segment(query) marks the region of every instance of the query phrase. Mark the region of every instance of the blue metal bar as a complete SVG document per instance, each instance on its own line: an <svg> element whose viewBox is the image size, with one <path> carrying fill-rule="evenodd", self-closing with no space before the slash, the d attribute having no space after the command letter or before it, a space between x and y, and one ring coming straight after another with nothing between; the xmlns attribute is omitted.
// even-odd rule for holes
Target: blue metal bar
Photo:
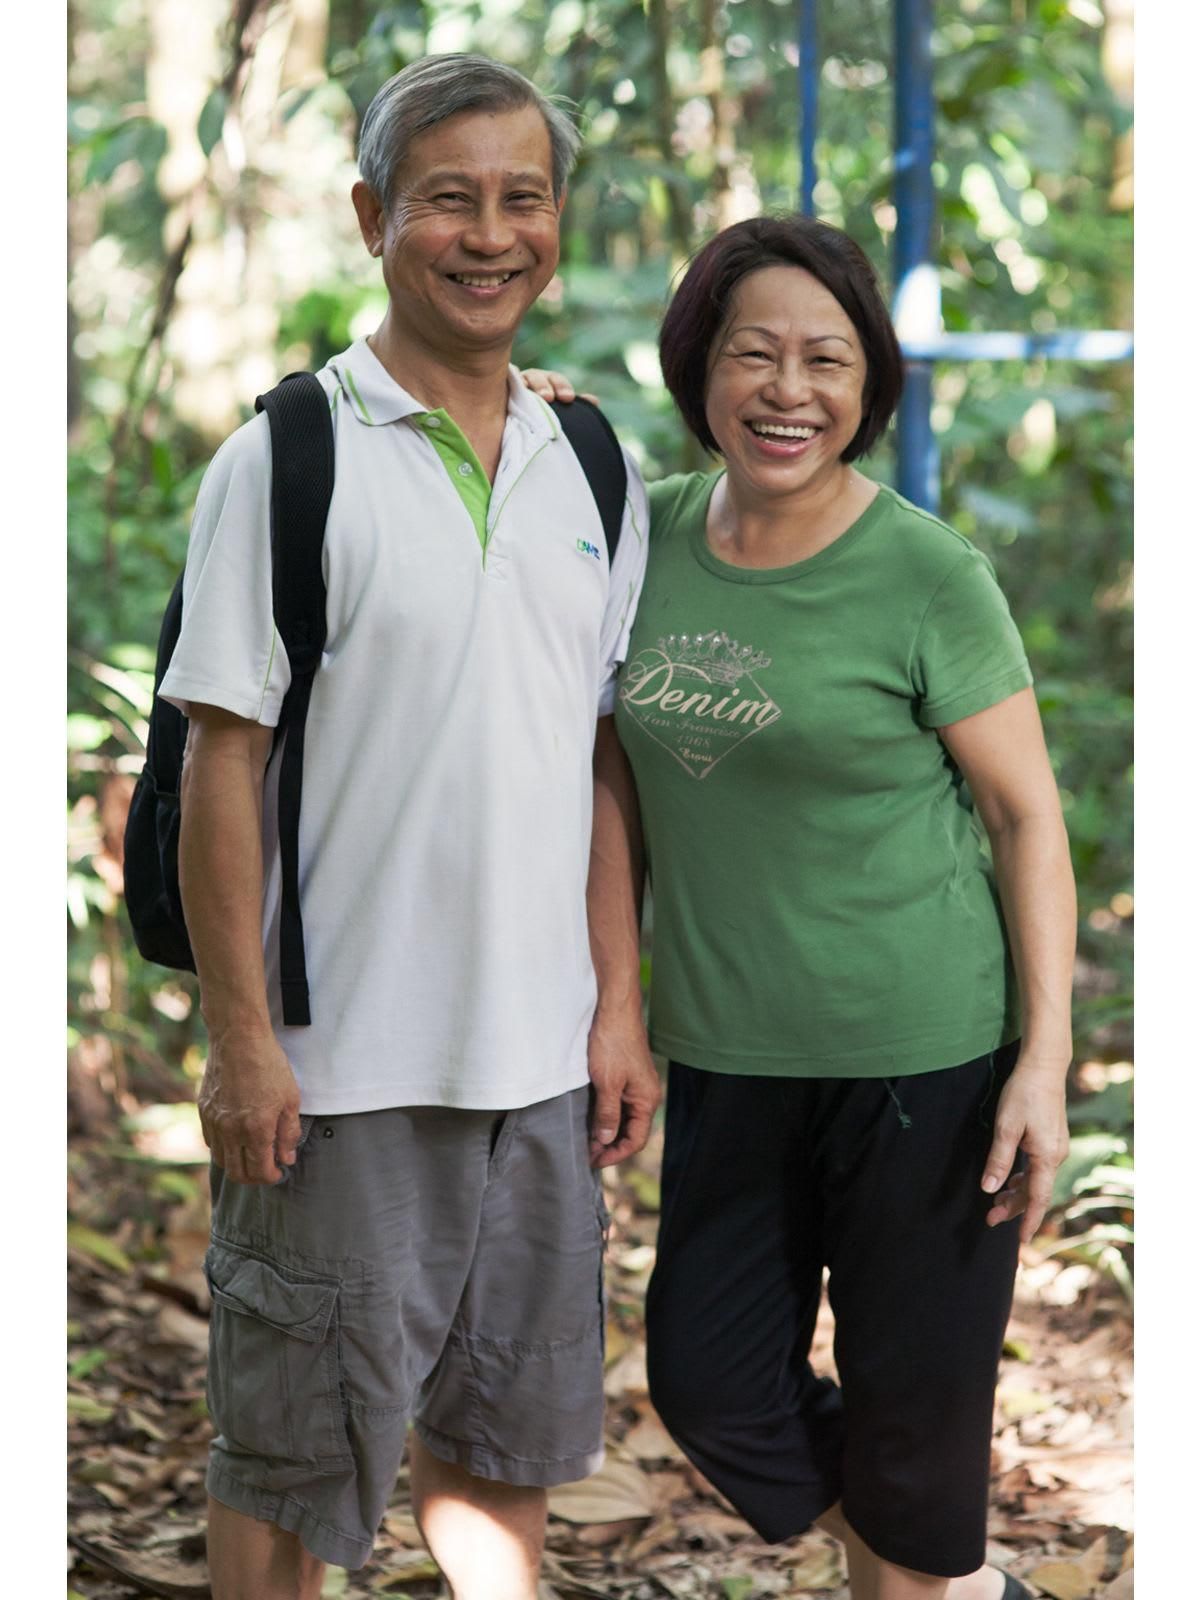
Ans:
<svg viewBox="0 0 1200 1600"><path fill-rule="evenodd" d="M798 80L800 108L800 155L801 159L800 210L806 216L815 216L815 188L817 176L815 150L818 122L820 59L817 10L819 0L798 0L799 29L798 48Z"/></svg>
<svg viewBox="0 0 1200 1600"><path fill-rule="evenodd" d="M1132 332L1116 330L1057 331L1047 334L1006 332L941 333L931 338L901 338L901 344L906 360L924 362L982 360L1026 360L1039 357L1086 362L1113 362L1133 359L1134 340Z"/></svg>
<svg viewBox="0 0 1200 1600"><path fill-rule="evenodd" d="M903 345L920 349L941 337L940 283L932 259L935 211L932 165L934 154L934 107L932 73L932 0L894 0L895 115L895 199L897 219L894 249L895 321ZM897 488L907 499L936 513L940 491L938 451L931 424L932 366L926 357L906 361L906 381L897 416Z"/></svg>

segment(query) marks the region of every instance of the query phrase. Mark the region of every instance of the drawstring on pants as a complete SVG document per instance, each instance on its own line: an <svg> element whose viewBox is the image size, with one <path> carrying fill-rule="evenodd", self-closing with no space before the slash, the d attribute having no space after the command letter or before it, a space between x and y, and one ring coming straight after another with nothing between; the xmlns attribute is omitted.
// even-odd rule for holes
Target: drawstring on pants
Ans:
<svg viewBox="0 0 1200 1600"><path fill-rule="evenodd" d="M885 1086L896 1109L899 1123L903 1130L912 1127L912 1119L903 1109L896 1094L893 1080L885 1080Z"/></svg>

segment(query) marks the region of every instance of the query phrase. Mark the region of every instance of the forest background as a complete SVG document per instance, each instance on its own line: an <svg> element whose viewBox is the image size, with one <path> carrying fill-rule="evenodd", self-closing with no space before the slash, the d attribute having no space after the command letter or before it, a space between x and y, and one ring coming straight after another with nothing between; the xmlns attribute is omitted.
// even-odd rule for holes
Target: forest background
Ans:
<svg viewBox="0 0 1200 1600"><path fill-rule="evenodd" d="M511 63L579 107L585 143L564 211L561 268L519 336L517 362L559 367L596 394L649 478L701 463L661 387L654 340L679 265L719 226L762 210L790 210L798 196L797 7L787 0L278 0L71 0L69 6L69 359L68 971L72 1252L97 1269L145 1275L169 1257L170 1216L204 1205L194 1094L205 1056L194 982L140 961L121 908L121 826L145 738L158 619L186 549L187 525L199 478L214 448L284 371L315 366L378 323L385 298L348 203L358 119L383 79L422 53L475 48ZM1131 740L1132 468L1130 367L1039 361L938 366L932 418L942 453L942 515L991 556L1025 638L1065 808L1081 895L1076 1064L1071 1079L1072 1152L1059 1178L1049 1248L1127 1294L1133 1249ZM947 330L1129 328L1132 316L1132 0L942 0L934 6L939 275ZM820 6L823 58L816 211L855 236L890 285L893 47L890 0ZM85 1318L72 1323L72 1391L92 1403L106 1364ZM894 459L885 443L867 469L890 481Z"/></svg>

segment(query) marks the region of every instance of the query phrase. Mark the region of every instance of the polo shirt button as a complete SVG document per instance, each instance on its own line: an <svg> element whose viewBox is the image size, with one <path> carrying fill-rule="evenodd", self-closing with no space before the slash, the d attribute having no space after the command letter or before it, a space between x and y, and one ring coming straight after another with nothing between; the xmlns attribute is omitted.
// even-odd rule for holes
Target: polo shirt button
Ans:
<svg viewBox="0 0 1200 1600"><path fill-rule="evenodd" d="M433 414L428 414L423 419L423 425L428 428L438 428L441 424L441 418Z"/></svg>
<svg viewBox="0 0 1200 1600"><path fill-rule="evenodd" d="M473 468L470 463L465 461L460 463L457 469L460 476L467 477L473 473Z"/></svg>

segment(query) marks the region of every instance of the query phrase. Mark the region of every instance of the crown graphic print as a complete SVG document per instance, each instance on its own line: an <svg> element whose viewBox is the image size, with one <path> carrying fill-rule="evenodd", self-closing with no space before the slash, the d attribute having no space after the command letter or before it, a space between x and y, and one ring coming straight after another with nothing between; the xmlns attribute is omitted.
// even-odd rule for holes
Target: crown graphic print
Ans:
<svg viewBox="0 0 1200 1600"><path fill-rule="evenodd" d="M622 705L640 728L672 755L693 778L704 779L721 761L782 715L781 709L756 677L770 667L772 658L717 629L696 635L680 634L657 639L656 646L642 650L626 664L619 693Z"/></svg>

